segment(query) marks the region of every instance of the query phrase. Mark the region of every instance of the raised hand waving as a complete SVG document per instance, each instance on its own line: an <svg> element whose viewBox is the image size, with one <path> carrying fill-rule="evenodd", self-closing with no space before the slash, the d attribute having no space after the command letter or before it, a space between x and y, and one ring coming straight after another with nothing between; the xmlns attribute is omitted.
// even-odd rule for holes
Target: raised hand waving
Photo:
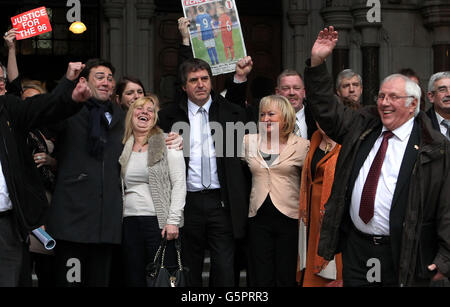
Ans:
<svg viewBox="0 0 450 307"><path fill-rule="evenodd" d="M312 48L311 55L311 66L317 66L323 63L325 60L332 52L335 47L338 40L338 32L334 30L333 26L328 27L330 28L326 28L320 32Z"/></svg>

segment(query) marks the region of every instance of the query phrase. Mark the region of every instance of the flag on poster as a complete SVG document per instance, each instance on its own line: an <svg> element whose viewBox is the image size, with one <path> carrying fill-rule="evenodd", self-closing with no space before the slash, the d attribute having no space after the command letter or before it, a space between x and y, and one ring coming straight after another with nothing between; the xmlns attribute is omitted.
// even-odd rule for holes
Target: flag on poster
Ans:
<svg viewBox="0 0 450 307"><path fill-rule="evenodd" d="M216 75L234 72L238 60L246 56L246 50L235 0L182 0L184 16L190 20L190 39L194 57L202 59L209 63L211 67L213 75Z"/></svg>
<svg viewBox="0 0 450 307"><path fill-rule="evenodd" d="M46 7L40 7L35 9L34 9L18 15L11 18L12 25L18 32L15 39L20 40L25 39L53 31L48 17Z"/></svg>

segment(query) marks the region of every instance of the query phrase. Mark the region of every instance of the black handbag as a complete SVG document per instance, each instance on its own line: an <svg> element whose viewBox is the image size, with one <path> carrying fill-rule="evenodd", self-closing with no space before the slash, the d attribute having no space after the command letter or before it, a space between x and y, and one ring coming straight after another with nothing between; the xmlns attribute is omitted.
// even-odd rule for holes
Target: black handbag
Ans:
<svg viewBox="0 0 450 307"><path fill-rule="evenodd" d="M157 252L156 253L153 261L147 267L147 274L146 278L148 287L187 287L187 269L182 265L181 258L181 244L180 239L175 239L175 247L177 255L177 265L173 266L165 266L164 263L165 253L167 244L167 240L163 238Z"/></svg>

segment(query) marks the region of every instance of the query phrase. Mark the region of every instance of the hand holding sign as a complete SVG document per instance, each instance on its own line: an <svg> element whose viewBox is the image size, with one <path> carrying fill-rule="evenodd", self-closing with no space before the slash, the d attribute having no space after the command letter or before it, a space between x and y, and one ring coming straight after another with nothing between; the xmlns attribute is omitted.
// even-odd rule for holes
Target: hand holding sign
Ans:
<svg viewBox="0 0 450 307"><path fill-rule="evenodd" d="M17 40L21 40L43 34L52 31L51 25L48 17L47 12L45 7L41 7L26 12L11 18L12 24L18 33L16 37Z"/></svg>
<svg viewBox="0 0 450 307"><path fill-rule="evenodd" d="M5 33L4 39L8 48L8 49L15 48L15 43L16 37L18 33L16 29L11 29Z"/></svg>

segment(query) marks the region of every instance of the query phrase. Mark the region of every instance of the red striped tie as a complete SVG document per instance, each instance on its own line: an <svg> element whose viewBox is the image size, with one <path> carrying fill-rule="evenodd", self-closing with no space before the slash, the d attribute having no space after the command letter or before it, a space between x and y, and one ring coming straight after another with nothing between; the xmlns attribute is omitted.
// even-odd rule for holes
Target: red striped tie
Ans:
<svg viewBox="0 0 450 307"><path fill-rule="evenodd" d="M395 135L390 131L385 131L383 134L383 139L380 147L371 166L362 191L359 213L360 218L367 224L372 218L374 214L374 204L377 187L381 170L385 156L388 145L388 140Z"/></svg>

